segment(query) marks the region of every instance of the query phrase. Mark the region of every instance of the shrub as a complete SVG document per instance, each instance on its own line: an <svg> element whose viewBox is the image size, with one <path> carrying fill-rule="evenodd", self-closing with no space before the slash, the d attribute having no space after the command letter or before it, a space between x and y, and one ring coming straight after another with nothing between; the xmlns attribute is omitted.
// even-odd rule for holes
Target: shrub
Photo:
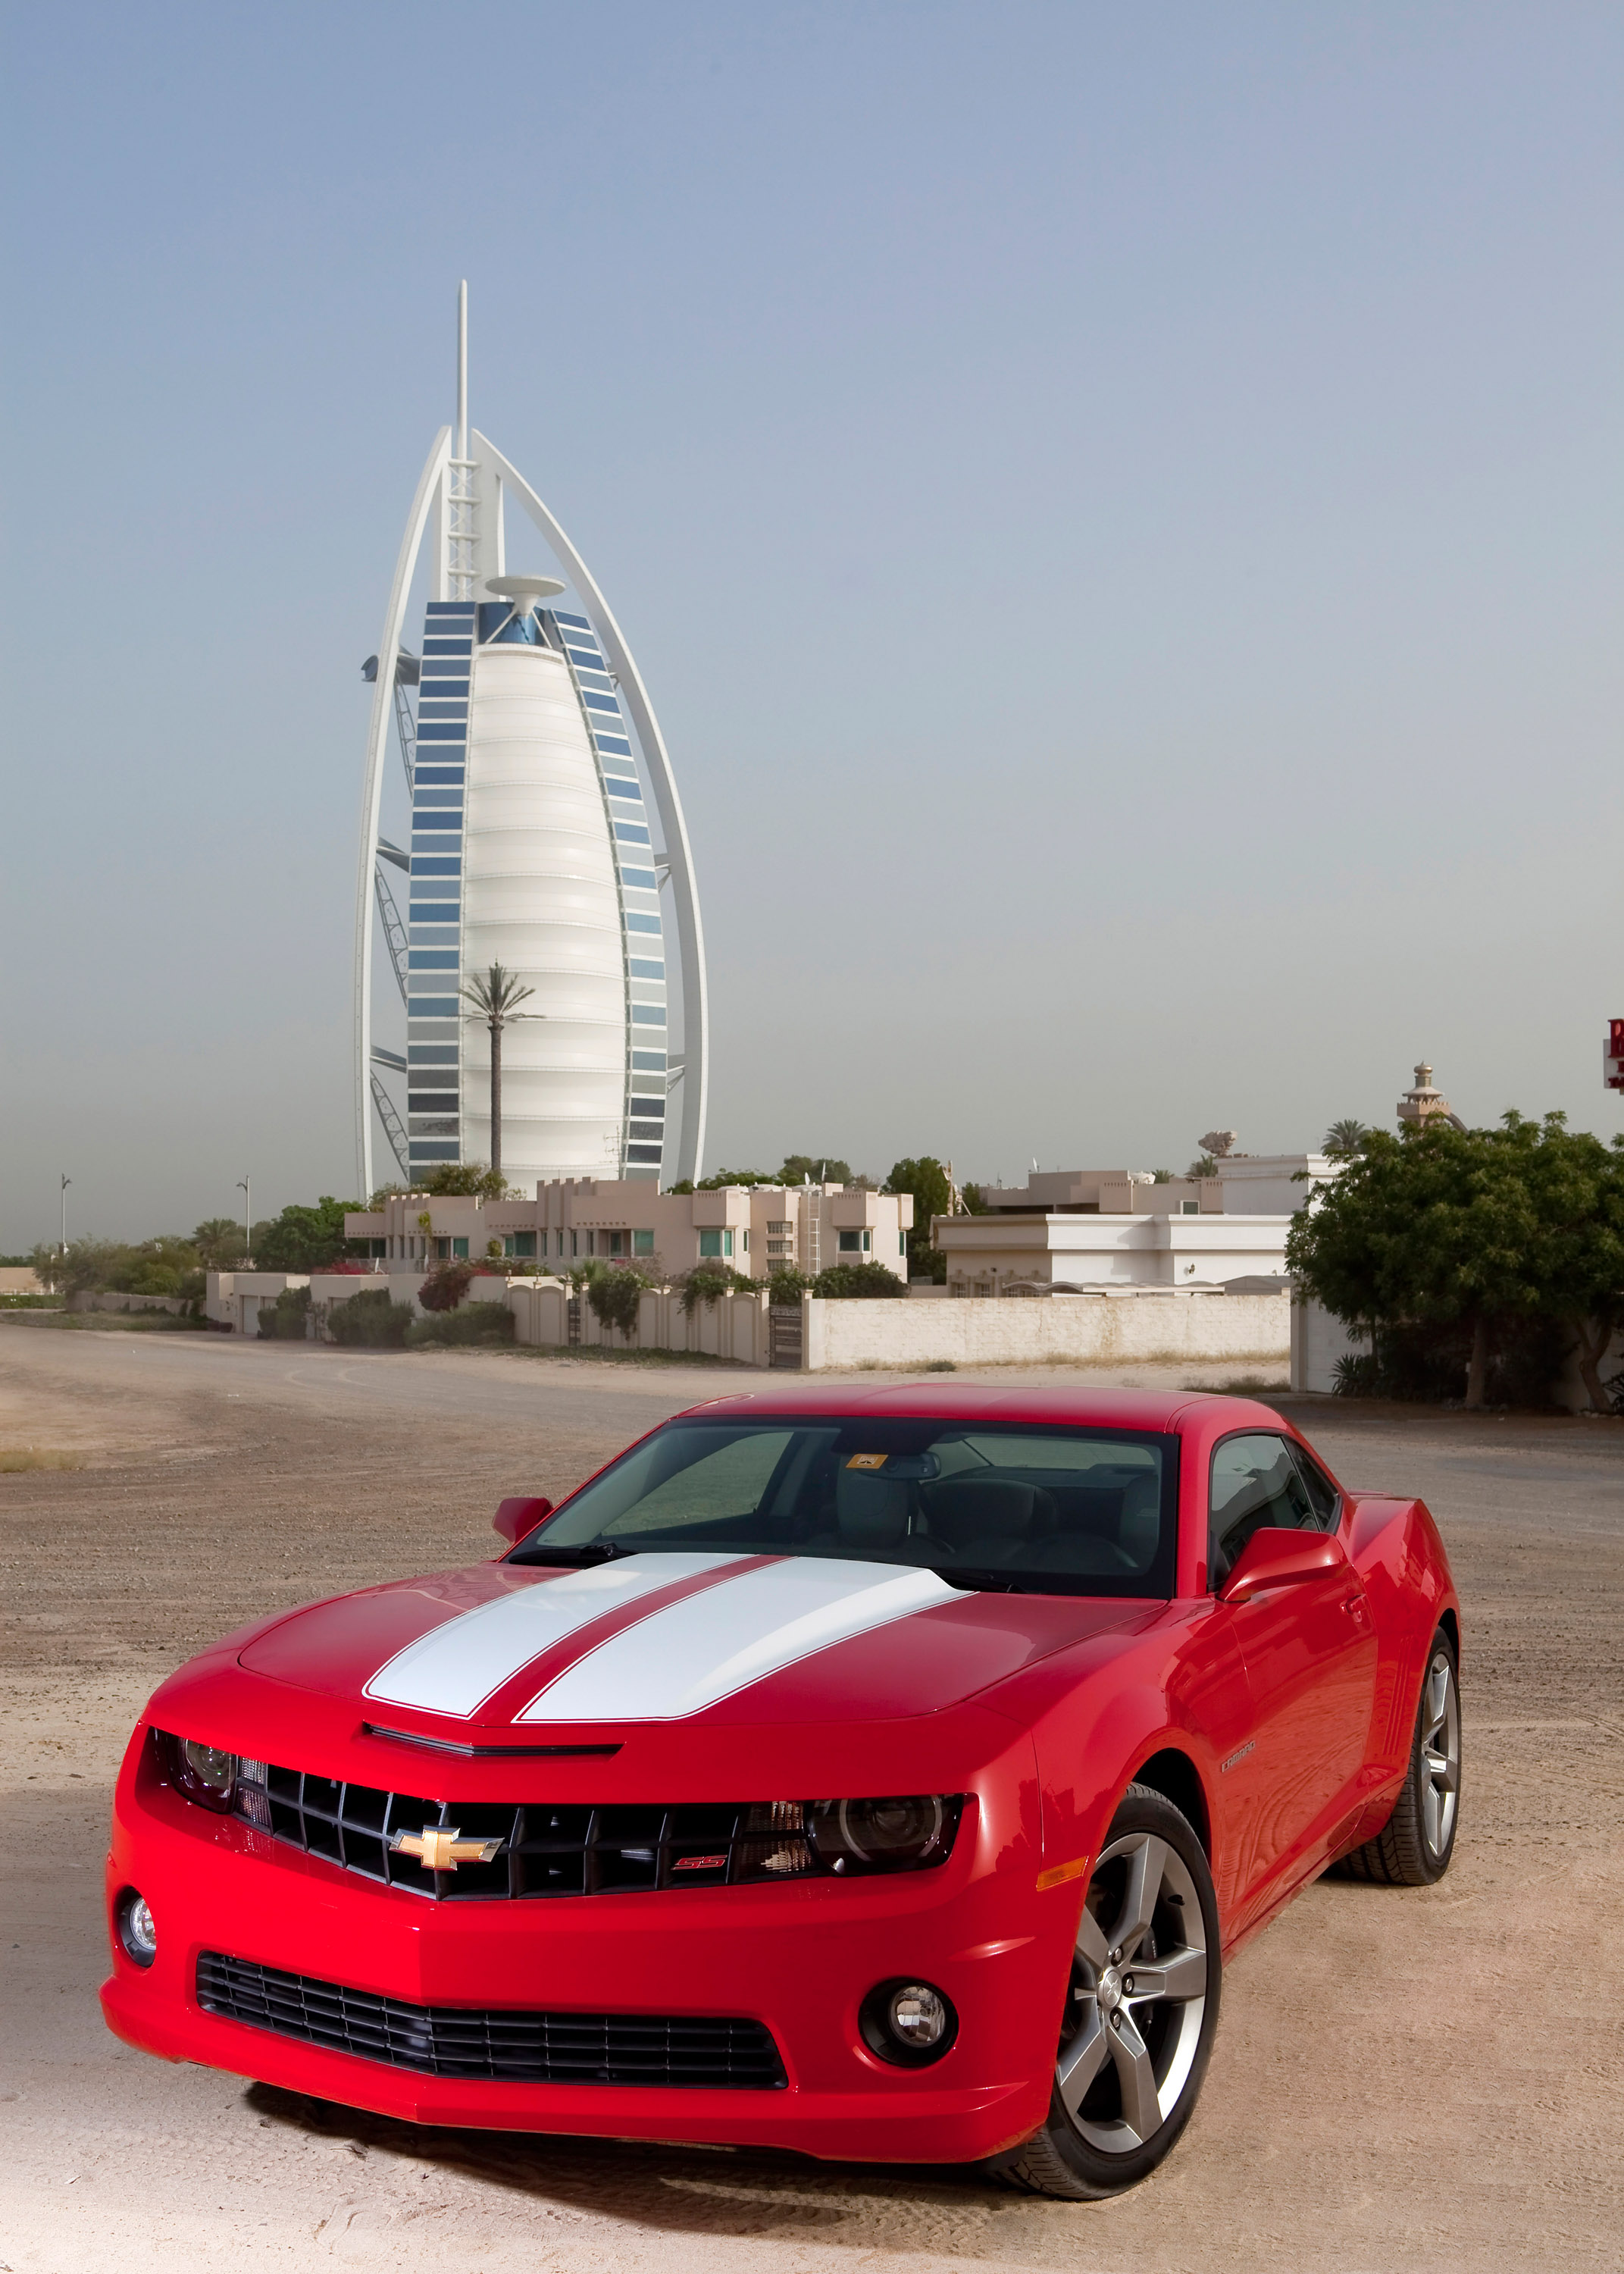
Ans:
<svg viewBox="0 0 1624 2274"><path fill-rule="evenodd" d="M396 1303L386 1290L366 1290L331 1307L327 1324L335 1341L344 1345L369 1347L402 1347L415 1315L410 1303Z"/></svg>
<svg viewBox="0 0 1624 2274"><path fill-rule="evenodd" d="M821 1298L847 1299L859 1298L906 1298L906 1288L898 1276L880 1262L871 1261L862 1263L831 1266L820 1273L813 1284L813 1293Z"/></svg>
<svg viewBox="0 0 1624 2274"><path fill-rule="evenodd" d="M452 1347L511 1344L515 1338L516 1320L505 1304L477 1301L455 1312L443 1312L413 1321L404 1337L409 1347Z"/></svg>
<svg viewBox="0 0 1624 2274"><path fill-rule="evenodd" d="M711 1305L727 1294L754 1291L754 1283L726 1264L707 1263L697 1266L685 1276L681 1282L680 1308L685 1318L690 1318L701 1303Z"/></svg>
<svg viewBox="0 0 1624 2274"><path fill-rule="evenodd" d="M615 1267L591 1274L586 1284L587 1298L601 1326L615 1329L628 1342L637 1332L642 1293L655 1284L648 1275L634 1267Z"/></svg>
<svg viewBox="0 0 1624 2274"><path fill-rule="evenodd" d="M304 1340L311 1300L309 1287L285 1288L276 1298L273 1305L260 1304L258 1321L259 1339Z"/></svg>
<svg viewBox="0 0 1624 2274"><path fill-rule="evenodd" d="M471 1264L464 1260L442 1262L420 1285L418 1299L426 1311L437 1313L454 1312L467 1295L474 1273Z"/></svg>
<svg viewBox="0 0 1624 2274"><path fill-rule="evenodd" d="M813 1284L812 1278L793 1266L786 1265L774 1269L767 1282L770 1303L776 1307L798 1307L804 1294L811 1291Z"/></svg>

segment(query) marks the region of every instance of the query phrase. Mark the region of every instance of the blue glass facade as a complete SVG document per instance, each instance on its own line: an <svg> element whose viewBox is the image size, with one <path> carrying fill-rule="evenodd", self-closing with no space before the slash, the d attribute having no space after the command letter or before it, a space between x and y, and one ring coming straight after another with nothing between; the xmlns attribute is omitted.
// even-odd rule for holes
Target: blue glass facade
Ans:
<svg viewBox="0 0 1624 2274"><path fill-rule="evenodd" d="M454 983L460 962L462 788L475 612L472 603L429 601L425 611L417 719L418 763L413 786L408 1017L408 1146L413 1168L455 1161L461 1156L455 1117L460 1112L460 1002ZM425 1086L423 1070L433 1066L432 1088Z"/></svg>

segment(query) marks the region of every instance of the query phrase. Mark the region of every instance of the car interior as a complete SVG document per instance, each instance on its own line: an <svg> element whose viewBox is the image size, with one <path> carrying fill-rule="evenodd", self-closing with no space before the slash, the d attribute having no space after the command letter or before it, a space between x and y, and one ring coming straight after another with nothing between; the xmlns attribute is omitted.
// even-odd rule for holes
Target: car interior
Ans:
<svg viewBox="0 0 1624 2274"><path fill-rule="evenodd" d="M836 1419L815 1425L671 1425L579 1495L544 1532L548 1542L646 1539L650 1546L721 1547L974 1571L1045 1574L1101 1583L1103 1593L1171 1593L1174 1441L1151 1433L995 1430L889 1422L880 1426Z"/></svg>

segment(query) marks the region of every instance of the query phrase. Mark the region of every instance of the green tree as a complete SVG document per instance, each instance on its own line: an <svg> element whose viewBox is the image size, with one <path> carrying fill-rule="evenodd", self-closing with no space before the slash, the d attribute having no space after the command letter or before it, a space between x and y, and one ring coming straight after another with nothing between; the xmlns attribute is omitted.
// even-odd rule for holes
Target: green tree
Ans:
<svg viewBox="0 0 1624 2274"><path fill-rule="evenodd" d="M324 1194L313 1207L294 1203L283 1209L278 1216L263 1228L256 1228L254 1254L257 1268L265 1270L305 1273L320 1270L345 1255L350 1248L344 1229L344 1216L358 1204Z"/></svg>
<svg viewBox="0 0 1624 2274"><path fill-rule="evenodd" d="M1351 1158L1364 1149L1365 1141L1372 1133L1368 1126L1353 1118L1344 1118L1333 1122L1327 1129L1322 1142L1322 1149L1327 1156L1339 1159Z"/></svg>
<svg viewBox="0 0 1624 2274"><path fill-rule="evenodd" d="M499 1178L501 1172L501 1056L503 1035L507 1025L516 1019L541 1016L519 1010L518 1005L533 996L534 989L523 985L499 962L493 962L486 972L472 977L461 990L464 999L473 1007L466 1015L486 1025L490 1037L491 1169Z"/></svg>
<svg viewBox="0 0 1624 2274"><path fill-rule="evenodd" d="M914 1225L906 1235L906 1253L909 1277L929 1278L939 1284L946 1284L946 1254L934 1248L931 1240L931 1217L951 1214L953 1189L945 1167L936 1157L903 1158L893 1164L882 1189L888 1193L910 1195L914 1201Z"/></svg>
<svg viewBox="0 0 1624 2274"><path fill-rule="evenodd" d="M1599 1372L1613 1336L1624 1322L1624 1134L1607 1143L1588 1133L1568 1131L1561 1113L1552 1113L1539 1125L1507 1115L1507 1133L1519 1157L1539 1226L1538 1262L1543 1311L1567 1330L1593 1412L1609 1412L1610 1402Z"/></svg>
<svg viewBox="0 0 1624 2274"><path fill-rule="evenodd" d="M786 1156L774 1181L786 1186L797 1185L808 1181L846 1185L852 1182L853 1174L849 1163L842 1159L802 1154Z"/></svg>
<svg viewBox="0 0 1624 2274"><path fill-rule="evenodd" d="M1333 1183L1317 1187L1288 1234L1286 1261L1301 1284L1344 1321L1368 1326L1378 1337L1383 1327L1415 1322L1462 1322L1471 1333L1465 1404L1481 1407L1495 1321L1543 1307L1540 1227L1515 1132L1457 1129L1436 1118L1431 1123L1406 1128L1399 1138L1377 1131Z"/></svg>
<svg viewBox="0 0 1624 2274"><path fill-rule="evenodd" d="M199 1224L191 1238L198 1254L201 1269L223 1271L241 1268L246 1256L244 1225L239 1219L214 1217Z"/></svg>

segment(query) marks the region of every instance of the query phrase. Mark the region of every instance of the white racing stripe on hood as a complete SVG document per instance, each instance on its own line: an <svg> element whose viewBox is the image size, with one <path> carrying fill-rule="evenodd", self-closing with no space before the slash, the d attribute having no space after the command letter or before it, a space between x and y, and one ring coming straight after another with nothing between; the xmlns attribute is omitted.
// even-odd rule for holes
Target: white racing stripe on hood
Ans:
<svg viewBox="0 0 1624 2274"><path fill-rule="evenodd" d="M727 1695L837 1643L958 1597L959 1592L929 1570L817 1558L793 1558L751 1570L667 1606L584 1654L515 1718L523 1723L673 1719L694 1713Z"/></svg>
<svg viewBox="0 0 1624 2274"><path fill-rule="evenodd" d="M398 1652L364 1686L367 1698L466 1719L535 1657L582 1628L650 1593L726 1566L738 1556L672 1552L643 1555L523 1586L442 1623Z"/></svg>

